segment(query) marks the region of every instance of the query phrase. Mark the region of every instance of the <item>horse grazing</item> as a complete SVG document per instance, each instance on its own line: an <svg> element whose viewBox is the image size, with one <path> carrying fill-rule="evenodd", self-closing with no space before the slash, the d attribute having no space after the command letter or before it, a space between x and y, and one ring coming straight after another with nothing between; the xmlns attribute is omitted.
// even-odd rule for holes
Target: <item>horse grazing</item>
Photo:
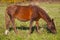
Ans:
<svg viewBox="0 0 60 40"><path fill-rule="evenodd" d="M12 24L15 34L16 33L17 35L17 32L15 24L15 18L19 20L24 22L29 21L30 21L30 27L29 25L30 29L29 27L29 33L31 33L33 31L31 30L33 23L34 20L36 23L37 32L40 32L38 31L39 27L39 23L38 22L40 18L41 18L47 22L48 27L47 27L52 33L56 33L56 30L55 25L53 19L51 19L43 9L35 5L22 6L20 5L12 5L8 7L7 6L5 17L6 25L6 29L5 34L7 34L9 30L9 25L11 20ZM8 17L9 15L9 19Z"/></svg>

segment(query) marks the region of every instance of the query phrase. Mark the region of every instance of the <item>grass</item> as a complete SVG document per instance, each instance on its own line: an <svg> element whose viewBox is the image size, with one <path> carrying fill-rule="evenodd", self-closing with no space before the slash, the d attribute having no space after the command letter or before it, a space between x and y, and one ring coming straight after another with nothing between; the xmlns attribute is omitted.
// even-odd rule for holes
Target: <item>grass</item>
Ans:
<svg viewBox="0 0 60 40"><path fill-rule="evenodd" d="M42 3L41 2L38 6L42 7L47 13L48 11L48 15L52 18L54 18L55 26L56 24L57 34L48 33L47 29L46 31L46 26L47 26L45 21L41 19L40 21L39 19L39 23L40 25L39 26L43 27L43 31L42 29L41 31L42 28L40 28L40 31L42 33L39 34L34 30L32 34L30 35L28 35L29 29L27 29L29 27L29 22L22 22L16 19L16 25L18 30L18 34L17 36L13 30L10 31L8 35L5 35L4 32L6 27L5 26L4 16L6 7L8 7L6 5L2 6L0 6L0 40L60 40L60 4L56 3L58 4L51 3L53 4ZM34 24L33 27L35 24L34 22ZM25 29L23 28L27 28ZM21 27L22 26L24 27Z"/></svg>

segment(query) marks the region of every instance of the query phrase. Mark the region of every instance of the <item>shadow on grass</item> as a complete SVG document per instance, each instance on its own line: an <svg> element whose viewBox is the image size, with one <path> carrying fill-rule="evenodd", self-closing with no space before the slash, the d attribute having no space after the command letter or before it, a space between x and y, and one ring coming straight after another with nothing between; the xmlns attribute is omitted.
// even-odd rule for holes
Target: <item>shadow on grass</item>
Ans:
<svg viewBox="0 0 60 40"><path fill-rule="evenodd" d="M16 29L25 30L29 30L29 27L23 26L19 26L21 27L17 26ZM34 30L37 30L36 26L33 26L31 30L33 31L31 32L32 34ZM14 28L10 28L10 31L14 30L12 29ZM40 30L40 27L39 28Z"/></svg>
<svg viewBox="0 0 60 40"><path fill-rule="evenodd" d="M21 27L17 26L16 29L25 30L29 30L29 27L23 26L19 26ZM42 28L47 30L47 33L51 33L49 29L48 30L46 23L45 25L41 25L43 26L38 28L41 29ZM33 26L31 30L32 30L32 34L35 29L37 32L37 30L36 26ZM12 28L10 28L10 31L14 29Z"/></svg>

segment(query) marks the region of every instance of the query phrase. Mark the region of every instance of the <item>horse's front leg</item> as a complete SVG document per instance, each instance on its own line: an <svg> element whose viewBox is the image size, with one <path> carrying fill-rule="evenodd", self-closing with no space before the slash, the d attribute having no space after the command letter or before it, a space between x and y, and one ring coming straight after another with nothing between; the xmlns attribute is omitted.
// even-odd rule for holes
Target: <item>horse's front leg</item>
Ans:
<svg viewBox="0 0 60 40"><path fill-rule="evenodd" d="M36 30L39 34L40 33L39 30L39 23L40 22L36 21Z"/></svg>
<svg viewBox="0 0 60 40"><path fill-rule="evenodd" d="M30 30L29 33L30 35L32 32L32 27L33 21L31 19L29 29Z"/></svg>
<svg viewBox="0 0 60 40"><path fill-rule="evenodd" d="M15 33L18 34L16 29L15 20L12 16L11 20L13 28Z"/></svg>

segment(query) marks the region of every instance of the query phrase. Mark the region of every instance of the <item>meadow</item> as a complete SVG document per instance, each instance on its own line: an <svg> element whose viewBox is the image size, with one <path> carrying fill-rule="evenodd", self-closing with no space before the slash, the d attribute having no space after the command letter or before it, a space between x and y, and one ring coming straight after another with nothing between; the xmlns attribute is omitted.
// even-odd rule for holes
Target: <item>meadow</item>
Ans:
<svg viewBox="0 0 60 40"><path fill-rule="evenodd" d="M53 17L56 27L57 33L55 34L49 33L47 29L46 28L47 26L45 21L41 19L39 21L39 26L42 28L39 29L40 33L40 34L37 33L35 29L35 23L34 21L33 28L34 30L32 34L31 35L27 34L29 33L29 21L27 22L22 22L16 19L16 21L15 21L18 32L18 35L15 34L14 30L13 30L11 25L10 24L10 29L11 29L8 35L5 35L4 33L6 28L5 25L5 17L4 19L5 15L5 11L7 7L7 5L6 4L2 5L0 5L0 40L60 40L60 4L58 3L50 3L52 4L44 3L39 3L39 5L38 6L44 9L48 14L51 18L52 19Z"/></svg>

